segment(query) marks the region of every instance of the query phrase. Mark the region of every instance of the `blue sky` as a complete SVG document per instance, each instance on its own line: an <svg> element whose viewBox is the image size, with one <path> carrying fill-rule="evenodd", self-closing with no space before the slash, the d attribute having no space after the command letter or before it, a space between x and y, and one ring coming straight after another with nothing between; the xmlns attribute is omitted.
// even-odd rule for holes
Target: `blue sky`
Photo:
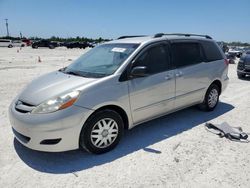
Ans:
<svg viewBox="0 0 250 188"><path fill-rule="evenodd" d="M0 36L6 35L5 18L9 18L9 27L11 36L18 36L21 30L23 35L28 37L32 36L45 37L55 36L68 37L82 36L96 38L100 37L107 38L116 38L122 35L151 34L162 32L170 33L175 32L206 34L210 35L217 40L250 42L250 0L81 0L0 0Z"/></svg>

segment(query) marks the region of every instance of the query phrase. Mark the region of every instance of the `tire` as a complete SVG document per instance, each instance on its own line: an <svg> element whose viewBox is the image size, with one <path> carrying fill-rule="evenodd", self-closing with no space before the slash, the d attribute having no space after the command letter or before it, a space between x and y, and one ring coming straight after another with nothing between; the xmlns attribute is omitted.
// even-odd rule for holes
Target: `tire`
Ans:
<svg viewBox="0 0 250 188"><path fill-rule="evenodd" d="M12 48L14 46L10 44L8 47L8 48Z"/></svg>
<svg viewBox="0 0 250 188"><path fill-rule="evenodd" d="M86 150L91 153L97 154L101 154L109 151L116 147L116 146L119 142L123 134L124 130L124 123L120 115L116 112L112 110L103 110L95 113L89 117L82 129L79 140L79 143L80 147Z"/></svg>
<svg viewBox="0 0 250 188"><path fill-rule="evenodd" d="M246 74L241 74L239 73L237 74L238 78L245 78Z"/></svg>
<svg viewBox="0 0 250 188"><path fill-rule="evenodd" d="M34 45L36 46L32 46L32 48L37 49L38 49L38 46Z"/></svg>
<svg viewBox="0 0 250 188"><path fill-rule="evenodd" d="M49 44L49 49L54 49L55 47L56 46L50 45Z"/></svg>
<svg viewBox="0 0 250 188"><path fill-rule="evenodd" d="M199 107L201 110L208 111L213 111L216 107L219 101L220 89L217 84L212 84L208 89L205 96L203 103L200 104Z"/></svg>
<svg viewBox="0 0 250 188"><path fill-rule="evenodd" d="M235 61L233 59L229 59L229 64L235 64Z"/></svg>

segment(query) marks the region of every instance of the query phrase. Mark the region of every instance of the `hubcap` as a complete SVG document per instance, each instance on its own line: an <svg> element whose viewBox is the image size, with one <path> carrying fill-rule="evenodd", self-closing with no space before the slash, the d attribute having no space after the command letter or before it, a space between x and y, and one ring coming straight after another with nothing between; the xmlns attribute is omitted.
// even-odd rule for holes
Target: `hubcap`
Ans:
<svg viewBox="0 0 250 188"><path fill-rule="evenodd" d="M208 104L210 108L212 108L217 104L218 98L218 91L216 89L212 89L209 94L208 99Z"/></svg>
<svg viewBox="0 0 250 188"><path fill-rule="evenodd" d="M99 120L93 127L93 128L91 132L91 143L96 147L100 148L104 148L109 146L114 142L118 135L118 126L115 120L114 120L110 118L106 118Z"/></svg>

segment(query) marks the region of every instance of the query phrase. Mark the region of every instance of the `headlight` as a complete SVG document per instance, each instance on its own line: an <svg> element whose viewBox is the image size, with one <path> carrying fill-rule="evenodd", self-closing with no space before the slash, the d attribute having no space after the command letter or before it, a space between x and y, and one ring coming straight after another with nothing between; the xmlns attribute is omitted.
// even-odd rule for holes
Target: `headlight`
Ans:
<svg viewBox="0 0 250 188"><path fill-rule="evenodd" d="M69 107L72 106L77 99L80 93L80 91L73 91L68 93L67 93L52 99L48 100L43 103L42 103L36 107L36 108L31 111L31 113L49 113L54 112L58 110L64 109Z"/></svg>

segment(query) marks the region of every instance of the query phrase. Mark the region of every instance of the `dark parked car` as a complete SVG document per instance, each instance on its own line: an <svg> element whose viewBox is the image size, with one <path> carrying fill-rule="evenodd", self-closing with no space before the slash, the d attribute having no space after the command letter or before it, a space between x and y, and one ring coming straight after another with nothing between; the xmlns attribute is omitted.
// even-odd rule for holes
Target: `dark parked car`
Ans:
<svg viewBox="0 0 250 188"><path fill-rule="evenodd" d="M35 42L32 44L32 48L36 48L37 49L39 47L47 47L51 49L55 49L53 48L58 47L58 44L56 42L52 42L48 40L42 40Z"/></svg>
<svg viewBox="0 0 250 188"><path fill-rule="evenodd" d="M78 48L82 49L83 48L84 49L88 47L88 43L86 42L72 42L70 43L69 43L65 46L68 48Z"/></svg>
<svg viewBox="0 0 250 188"><path fill-rule="evenodd" d="M237 70L237 74L239 78L243 78L247 75L250 75L250 51L248 51L242 55L238 64Z"/></svg>

